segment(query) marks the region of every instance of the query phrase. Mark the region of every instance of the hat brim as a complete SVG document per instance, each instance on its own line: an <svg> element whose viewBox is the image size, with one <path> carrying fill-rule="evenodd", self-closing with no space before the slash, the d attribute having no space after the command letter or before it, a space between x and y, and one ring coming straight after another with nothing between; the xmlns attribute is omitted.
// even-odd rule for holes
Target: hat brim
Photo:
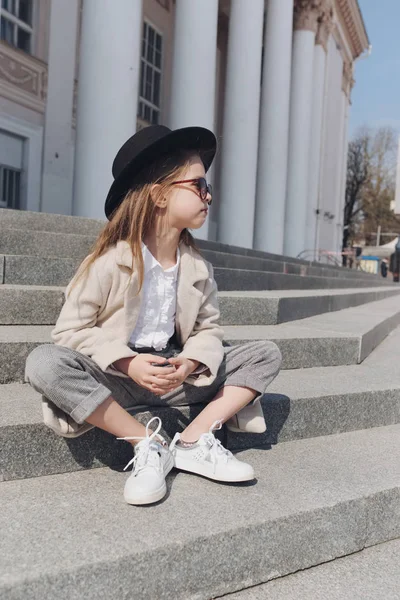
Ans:
<svg viewBox="0 0 400 600"><path fill-rule="evenodd" d="M178 150L192 150L198 153L204 165L206 173L211 165L215 156L217 145L216 137L210 130L200 127L188 127L174 130L148 146L133 159L128 163L112 184L108 193L105 203L105 213L108 219L111 214L120 203L128 190L133 186L145 169L160 157Z"/></svg>

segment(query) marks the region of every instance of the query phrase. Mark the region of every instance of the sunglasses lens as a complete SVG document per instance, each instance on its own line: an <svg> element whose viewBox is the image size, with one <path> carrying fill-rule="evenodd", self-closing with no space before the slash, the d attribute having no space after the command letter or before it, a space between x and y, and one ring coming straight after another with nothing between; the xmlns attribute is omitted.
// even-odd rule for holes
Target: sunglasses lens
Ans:
<svg viewBox="0 0 400 600"><path fill-rule="evenodd" d="M212 196L213 192L211 184L207 184L206 187L206 194L205 198L207 198L208 193L211 197L208 201L208 205L211 205L212 201Z"/></svg>
<svg viewBox="0 0 400 600"><path fill-rule="evenodd" d="M205 200L207 196L207 183L205 179L205 178L202 177L198 179L198 187L200 192L200 196L202 200Z"/></svg>

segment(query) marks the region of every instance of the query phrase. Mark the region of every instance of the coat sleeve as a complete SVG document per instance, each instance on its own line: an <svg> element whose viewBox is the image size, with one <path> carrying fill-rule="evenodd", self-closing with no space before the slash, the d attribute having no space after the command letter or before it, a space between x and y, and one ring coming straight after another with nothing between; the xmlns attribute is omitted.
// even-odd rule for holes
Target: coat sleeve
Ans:
<svg viewBox="0 0 400 600"><path fill-rule="evenodd" d="M104 305L111 286L112 278L111 268L107 256L103 255L96 260L89 268L88 272L81 277L75 287L71 290L72 285L85 262L83 262L75 275L68 285L65 291L65 302L62 308L55 326L51 333L51 338L55 344L71 348L91 357L104 372L111 363L121 358L137 356L136 352L132 351L122 340L115 338L110 331L103 329L97 325L98 316Z"/></svg>
<svg viewBox="0 0 400 600"><path fill-rule="evenodd" d="M181 352L181 356L198 361L207 367L209 371L207 377L207 372L200 373L197 377L197 381L202 385L206 385L214 379L224 356L224 352L222 342L224 335L224 331L218 322L220 317L217 294L218 290L214 277L212 263L207 263L209 274L205 284L202 303L200 307L194 327Z"/></svg>

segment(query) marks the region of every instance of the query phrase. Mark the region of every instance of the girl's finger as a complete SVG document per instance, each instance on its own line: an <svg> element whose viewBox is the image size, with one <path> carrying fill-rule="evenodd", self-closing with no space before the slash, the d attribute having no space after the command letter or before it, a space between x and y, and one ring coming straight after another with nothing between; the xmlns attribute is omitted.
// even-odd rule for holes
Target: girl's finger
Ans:
<svg viewBox="0 0 400 600"><path fill-rule="evenodd" d="M181 366L182 362L181 361L178 357L172 357L168 359L167 359L170 363L177 366Z"/></svg>
<svg viewBox="0 0 400 600"><path fill-rule="evenodd" d="M144 360L149 363L157 363L162 364L168 361L169 363L170 361L170 359L163 357L155 355L148 355Z"/></svg>
<svg viewBox="0 0 400 600"><path fill-rule="evenodd" d="M162 389L171 387L171 385L176 385L175 381L168 380L164 378L158 377L150 377L149 380L150 384Z"/></svg>
<svg viewBox="0 0 400 600"><path fill-rule="evenodd" d="M152 367L152 373L155 374L164 374L177 372L175 366L170 366L172 367Z"/></svg>
<svg viewBox="0 0 400 600"><path fill-rule="evenodd" d="M164 377L161 376L157 377L157 379L175 383L177 383L180 381L180 377L178 373L176 371L175 373L168 375L164 375Z"/></svg>

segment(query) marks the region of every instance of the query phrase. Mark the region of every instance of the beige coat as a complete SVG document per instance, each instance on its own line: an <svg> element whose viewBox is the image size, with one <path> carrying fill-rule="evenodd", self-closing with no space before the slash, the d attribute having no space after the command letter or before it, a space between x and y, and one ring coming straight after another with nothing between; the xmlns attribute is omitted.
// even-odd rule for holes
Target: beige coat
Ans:
<svg viewBox="0 0 400 600"><path fill-rule="evenodd" d="M74 349L92 358L102 370L111 374L129 378L126 374L109 367L112 363L123 357L132 357L137 354L127 344L138 320L142 293L136 297L138 273L133 273L130 285L127 281L133 268L133 259L129 244L125 241L120 241L90 266L89 273L82 277L68 296L74 277L65 290L65 301L51 336L54 343ZM198 375L189 376L185 382L199 387L209 385L214 381L224 355L223 344L223 330L218 324L220 314L217 299L217 286L213 276L213 267L189 247L181 243L181 258L178 274L177 293L176 326L178 338L183 347L181 355L204 364L210 369Z"/></svg>

